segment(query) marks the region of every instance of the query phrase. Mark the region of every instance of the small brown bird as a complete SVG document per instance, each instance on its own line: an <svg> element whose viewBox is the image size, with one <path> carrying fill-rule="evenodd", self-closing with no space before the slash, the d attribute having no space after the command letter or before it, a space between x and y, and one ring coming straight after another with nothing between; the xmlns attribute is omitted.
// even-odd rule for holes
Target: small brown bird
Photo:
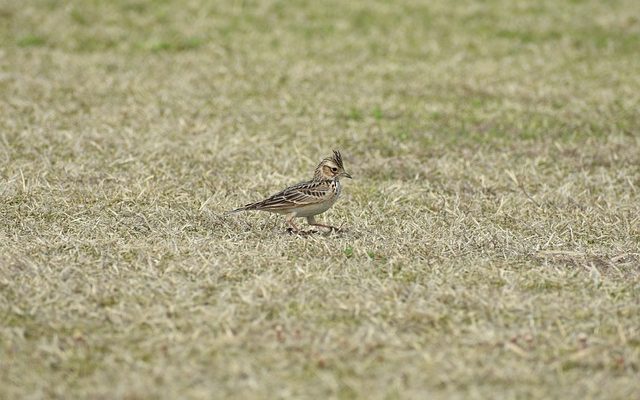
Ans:
<svg viewBox="0 0 640 400"><path fill-rule="evenodd" d="M322 160L315 170L313 179L289 187L259 202L251 203L230 212L231 213L253 210L266 211L286 215L286 222L296 233L300 229L293 223L294 218L306 217L309 225L323 227L337 230L338 228L316 222L315 216L328 210L337 200L341 192L340 177L353 178L344 169L342 158L339 151L334 150L333 155Z"/></svg>

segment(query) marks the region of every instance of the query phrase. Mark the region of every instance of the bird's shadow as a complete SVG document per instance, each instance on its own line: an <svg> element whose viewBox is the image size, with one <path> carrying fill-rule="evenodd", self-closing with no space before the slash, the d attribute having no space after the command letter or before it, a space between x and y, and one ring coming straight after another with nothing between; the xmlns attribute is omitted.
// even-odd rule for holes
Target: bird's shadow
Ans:
<svg viewBox="0 0 640 400"><path fill-rule="evenodd" d="M326 236L342 236L348 231L342 228L320 229L296 230L289 227L285 231L290 235L294 235L304 237L309 237L317 235Z"/></svg>

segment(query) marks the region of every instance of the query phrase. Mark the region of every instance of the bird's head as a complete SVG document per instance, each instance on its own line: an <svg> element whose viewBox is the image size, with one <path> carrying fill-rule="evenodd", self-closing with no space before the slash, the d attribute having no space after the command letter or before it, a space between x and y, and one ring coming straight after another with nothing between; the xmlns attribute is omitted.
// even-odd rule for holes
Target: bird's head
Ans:
<svg viewBox="0 0 640 400"><path fill-rule="evenodd" d="M351 178L353 177L344 170L342 158L340 152L334 149L333 155L322 160L315 170L314 179L317 180L338 179L342 177Z"/></svg>

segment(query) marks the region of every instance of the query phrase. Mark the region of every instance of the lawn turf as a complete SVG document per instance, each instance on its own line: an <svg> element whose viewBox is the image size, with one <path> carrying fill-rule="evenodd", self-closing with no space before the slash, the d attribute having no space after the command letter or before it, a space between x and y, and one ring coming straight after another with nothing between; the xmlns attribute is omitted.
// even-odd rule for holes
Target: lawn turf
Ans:
<svg viewBox="0 0 640 400"><path fill-rule="evenodd" d="M0 5L0 398L89 398L93 399L456 398L640 398L640 23L638 1L323 1L108 1L1 0ZM316 163L340 148L354 180L345 180L342 199L319 220L345 227L341 233L300 237L286 233L282 217L263 213L223 214L310 176Z"/></svg>

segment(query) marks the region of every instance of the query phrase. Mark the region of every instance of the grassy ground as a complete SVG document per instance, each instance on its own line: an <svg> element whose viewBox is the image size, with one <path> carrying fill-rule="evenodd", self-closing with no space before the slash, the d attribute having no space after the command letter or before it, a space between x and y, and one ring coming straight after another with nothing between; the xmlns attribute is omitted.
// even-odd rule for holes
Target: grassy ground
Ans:
<svg viewBox="0 0 640 400"><path fill-rule="evenodd" d="M640 22L636 0L600 1L327 1L23 1L1 0L0 13L0 398L386 398L640 398ZM225 211L309 177L317 161L340 148L354 180L345 182L343 198L321 220L347 227L341 235L298 237L285 234L282 218L266 214L223 215Z"/></svg>

